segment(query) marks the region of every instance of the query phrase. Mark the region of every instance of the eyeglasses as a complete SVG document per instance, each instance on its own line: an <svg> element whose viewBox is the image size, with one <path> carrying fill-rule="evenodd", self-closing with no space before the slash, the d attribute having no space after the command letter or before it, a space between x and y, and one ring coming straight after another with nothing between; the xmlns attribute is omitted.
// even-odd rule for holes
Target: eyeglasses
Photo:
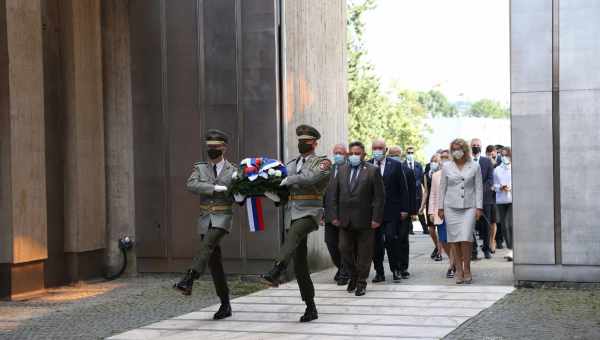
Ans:
<svg viewBox="0 0 600 340"><path fill-rule="evenodd" d="M414 152L407 152L407 154L414 154Z"/></svg>

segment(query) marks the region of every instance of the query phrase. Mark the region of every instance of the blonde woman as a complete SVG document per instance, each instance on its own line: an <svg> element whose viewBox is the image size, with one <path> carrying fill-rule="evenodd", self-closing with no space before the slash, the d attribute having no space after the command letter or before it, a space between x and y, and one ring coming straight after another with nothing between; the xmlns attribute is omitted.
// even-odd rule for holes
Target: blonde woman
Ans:
<svg viewBox="0 0 600 340"><path fill-rule="evenodd" d="M470 265L474 226L482 214L483 202L483 190L481 170L478 163L472 161L469 144L464 139L456 139L450 144L451 162L446 163L442 170L440 182L440 193L438 205L438 216L446 222L446 227L448 242L451 246L454 262L456 269L455 278L457 284L472 284L472 275Z"/></svg>

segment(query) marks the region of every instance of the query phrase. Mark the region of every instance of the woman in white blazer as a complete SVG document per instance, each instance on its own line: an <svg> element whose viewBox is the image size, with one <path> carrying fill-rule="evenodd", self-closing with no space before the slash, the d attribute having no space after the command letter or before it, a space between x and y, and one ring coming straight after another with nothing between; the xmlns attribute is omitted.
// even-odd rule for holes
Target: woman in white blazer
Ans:
<svg viewBox="0 0 600 340"><path fill-rule="evenodd" d="M469 144L464 139L456 139L450 145L450 149L452 161L445 164L440 181L440 193L438 205L438 216L446 221L447 239L452 248L456 270L456 284L472 283L472 276L470 268L470 260L473 241L472 237L476 221L480 218L483 206L483 195L482 176L479 164L472 161Z"/></svg>

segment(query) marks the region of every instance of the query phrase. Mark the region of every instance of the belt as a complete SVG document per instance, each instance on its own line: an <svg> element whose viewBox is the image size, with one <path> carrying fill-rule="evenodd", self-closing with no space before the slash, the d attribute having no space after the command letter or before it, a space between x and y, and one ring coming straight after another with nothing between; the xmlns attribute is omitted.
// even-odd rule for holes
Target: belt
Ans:
<svg viewBox="0 0 600 340"><path fill-rule="evenodd" d="M303 195L290 195L289 200L322 200L322 196L321 195L313 194L305 194Z"/></svg>
<svg viewBox="0 0 600 340"><path fill-rule="evenodd" d="M212 213L217 212L232 212L232 207L229 205L200 205L200 208L204 210L207 210Z"/></svg>

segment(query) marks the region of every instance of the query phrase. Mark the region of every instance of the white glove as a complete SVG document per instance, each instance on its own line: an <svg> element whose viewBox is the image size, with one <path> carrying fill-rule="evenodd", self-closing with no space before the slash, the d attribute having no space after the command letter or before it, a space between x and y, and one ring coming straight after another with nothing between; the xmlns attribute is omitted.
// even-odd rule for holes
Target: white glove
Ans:
<svg viewBox="0 0 600 340"><path fill-rule="evenodd" d="M287 179L287 177L285 178L281 181L280 186L287 186L288 177Z"/></svg>
<svg viewBox="0 0 600 340"><path fill-rule="evenodd" d="M272 192L264 192L265 196L275 202L280 202L280 198L276 193Z"/></svg>
<svg viewBox="0 0 600 340"><path fill-rule="evenodd" d="M234 199L237 203L241 203L245 200L245 196L239 193L235 193L234 195Z"/></svg>
<svg viewBox="0 0 600 340"><path fill-rule="evenodd" d="M225 186L217 185L214 186L214 191L217 192L225 192L229 189Z"/></svg>

